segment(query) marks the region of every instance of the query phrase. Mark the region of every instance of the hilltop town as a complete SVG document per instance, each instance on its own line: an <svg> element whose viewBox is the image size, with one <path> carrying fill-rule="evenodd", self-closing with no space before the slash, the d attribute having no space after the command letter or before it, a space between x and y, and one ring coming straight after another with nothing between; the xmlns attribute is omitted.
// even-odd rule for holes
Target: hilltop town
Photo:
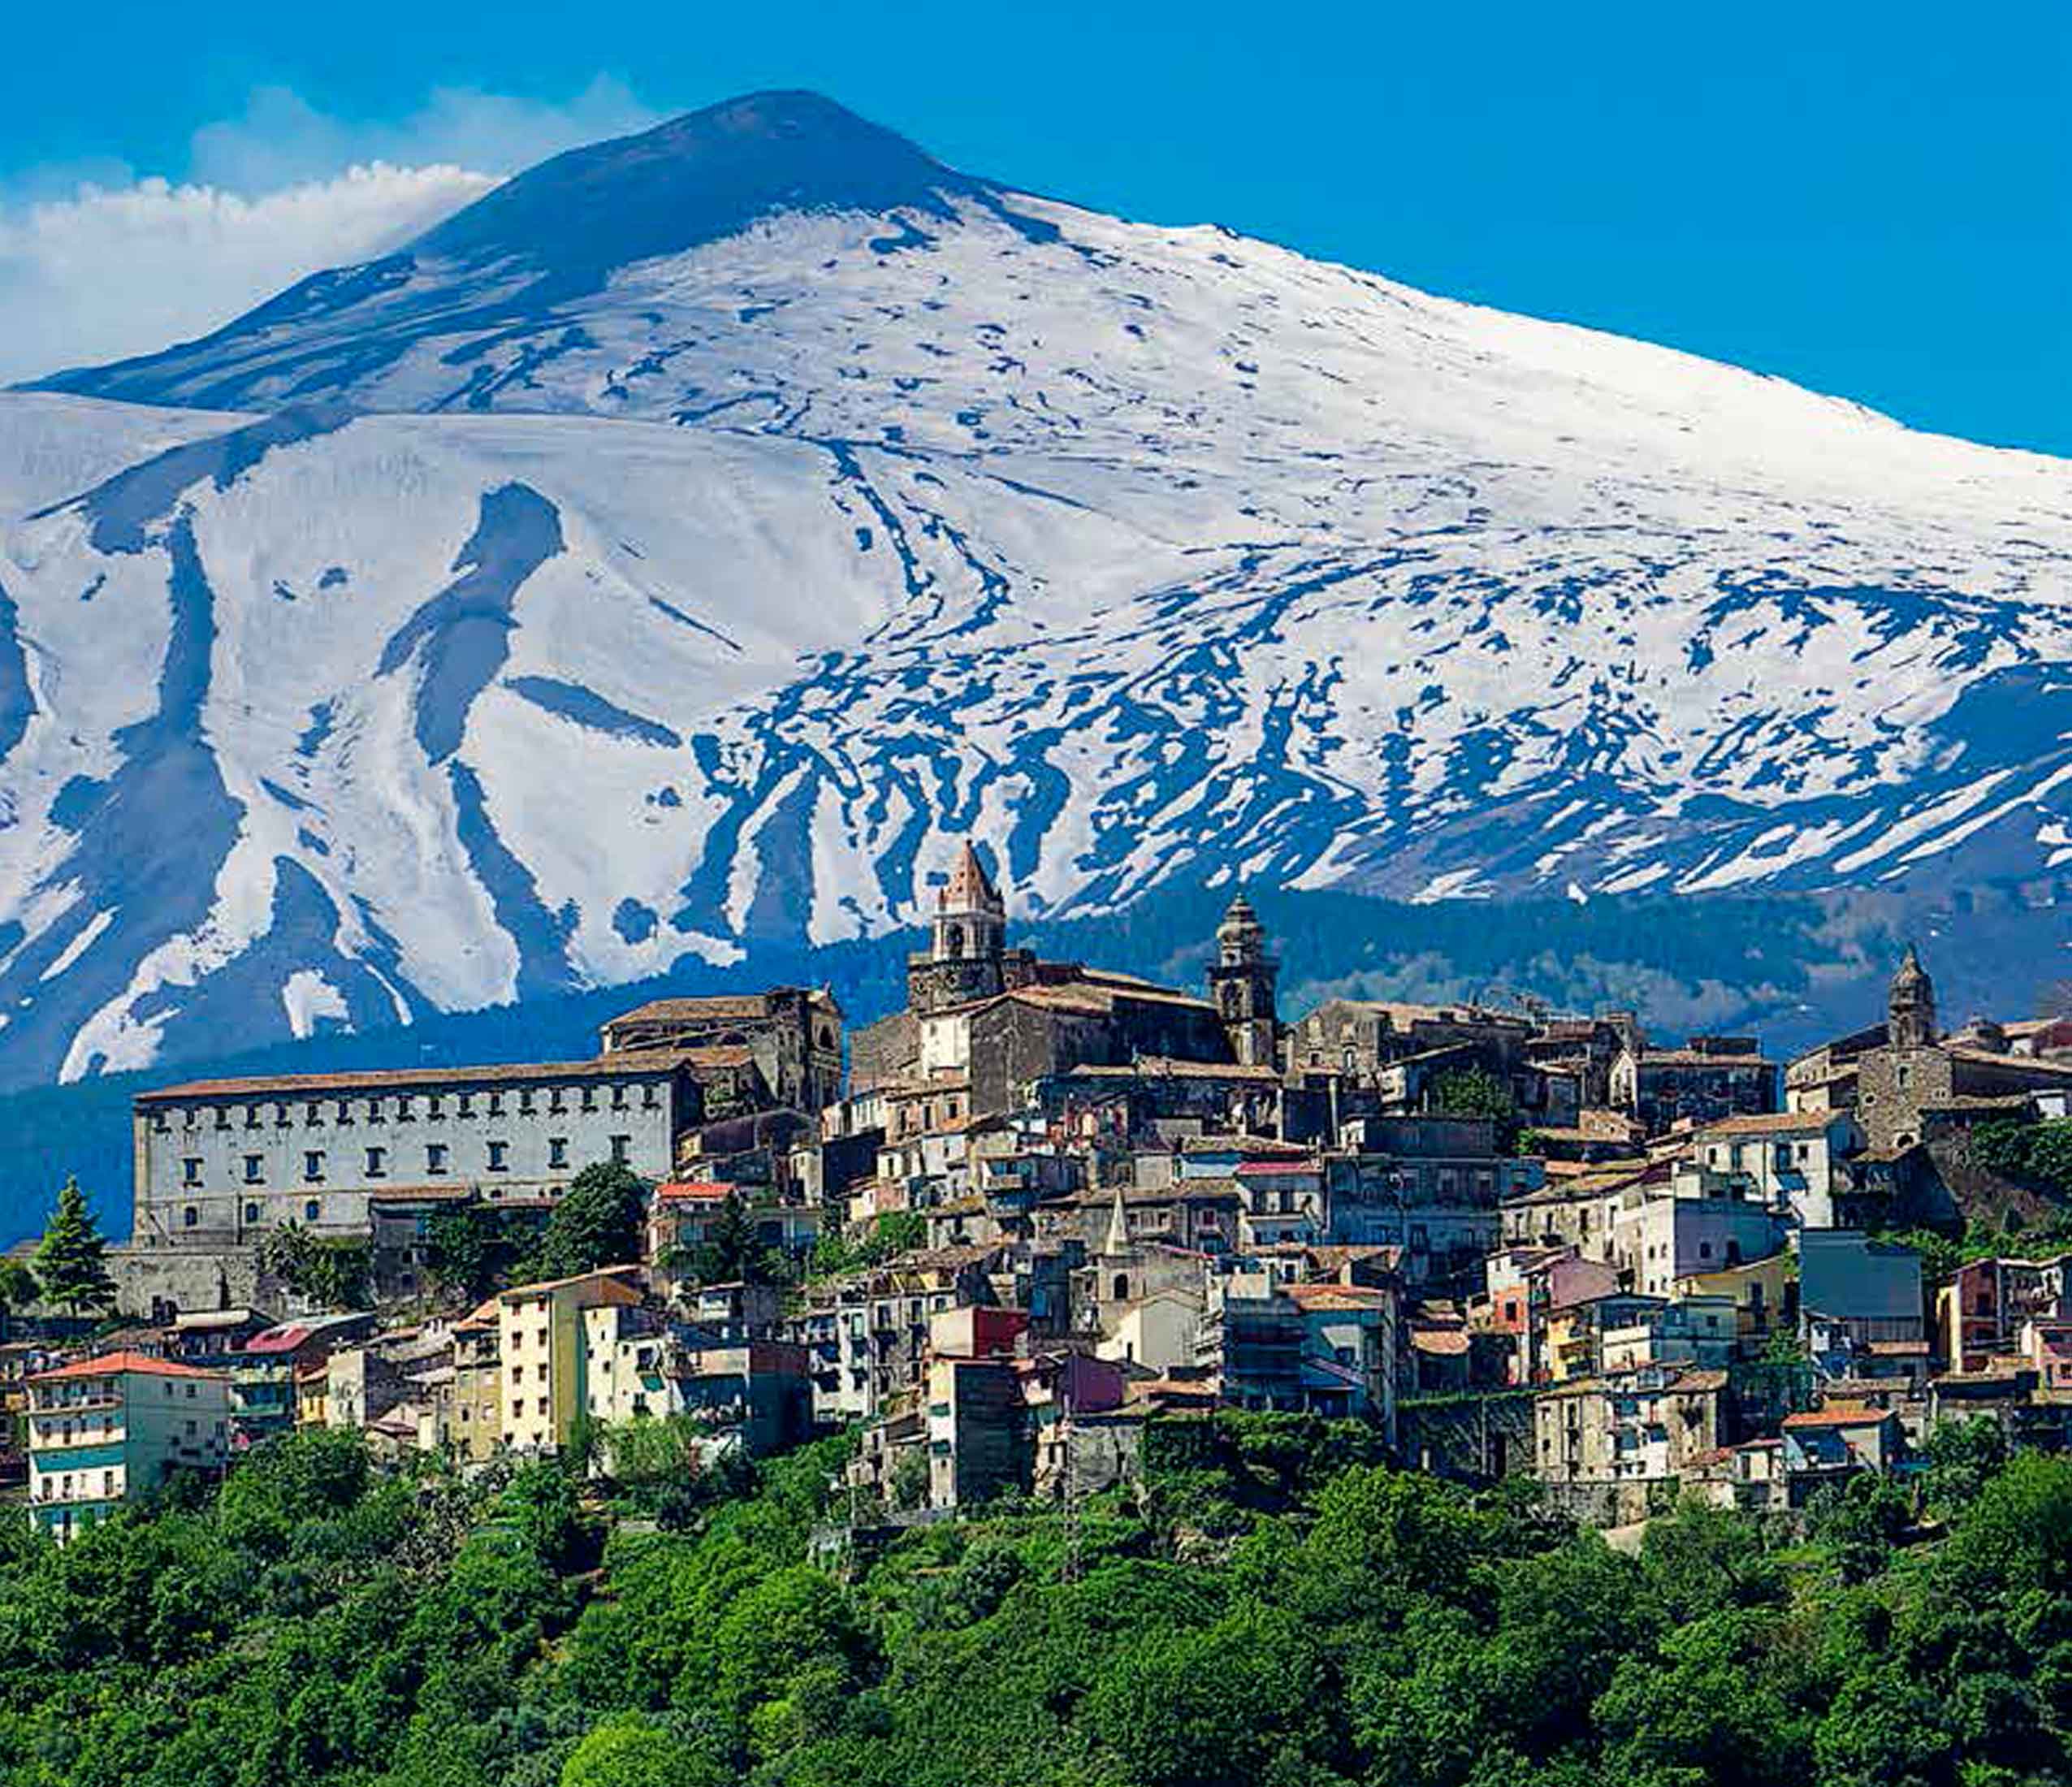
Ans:
<svg viewBox="0 0 2072 1787"><path fill-rule="evenodd" d="M1654 1041L1641 1013L1578 1015L1339 997L1284 1015L1272 939L1242 894L1218 926L1205 985L1186 989L1037 954L1011 941L1002 893L968 846L937 899L901 1010L853 1032L828 993L805 988L655 1001L612 1019L587 1060L167 1084L136 1099L134 1233L102 1253L76 1206L39 1256L75 1271L19 1306L0 1365L30 1517L62 1540L188 1470L220 1474L273 1435L299 1429L356 1430L376 1458L486 1469L501 1460L578 1456L600 1474L647 1430L681 1435L687 1470L847 1432L842 1543L1016 1495L1066 1505L1140 1477L1152 1440L1237 1411L1299 1413L1360 1425L1399 1465L1474 1484L1529 1477L1551 1504L1589 1525L1631 1524L1685 1497L1789 1519L1829 1485L1913 1469L1941 1423L1989 1416L2012 1446L2063 1447L2072 1424L2072 1018L1942 1025L1927 964L1908 949L1878 1020L1784 1063L1743 1036Z"/></svg>

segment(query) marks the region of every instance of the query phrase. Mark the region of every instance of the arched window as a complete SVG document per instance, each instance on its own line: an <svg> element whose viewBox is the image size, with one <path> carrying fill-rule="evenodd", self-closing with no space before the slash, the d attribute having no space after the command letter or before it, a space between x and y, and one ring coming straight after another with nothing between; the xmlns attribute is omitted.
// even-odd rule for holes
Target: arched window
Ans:
<svg viewBox="0 0 2072 1787"><path fill-rule="evenodd" d="M960 925L952 924L947 928L945 937L945 948L947 955L952 958L961 958L964 954L965 937L963 929Z"/></svg>
<svg viewBox="0 0 2072 1787"><path fill-rule="evenodd" d="M1113 1298L1117 1300L1127 1300L1129 1295L1129 1282L1127 1274L1118 1274L1114 1276L1113 1286Z"/></svg>

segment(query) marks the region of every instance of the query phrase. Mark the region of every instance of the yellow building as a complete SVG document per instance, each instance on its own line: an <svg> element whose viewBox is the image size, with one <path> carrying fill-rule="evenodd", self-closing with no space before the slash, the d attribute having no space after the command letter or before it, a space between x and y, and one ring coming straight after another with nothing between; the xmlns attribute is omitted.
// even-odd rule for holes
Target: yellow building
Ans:
<svg viewBox="0 0 2072 1787"><path fill-rule="evenodd" d="M584 1310L612 1305L633 1306L641 1303L642 1293L634 1281L637 1267L606 1268L577 1277L513 1287L495 1298L500 1384L499 1430L504 1446L516 1452L556 1452L567 1444L577 1416L585 1410L589 1376Z"/></svg>
<svg viewBox="0 0 2072 1787"><path fill-rule="evenodd" d="M455 1326L452 1331L453 1362L452 1404L449 1439L454 1454L467 1462L481 1462L494 1456L501 1443L503 1425L499 1318L495 1299Z"/></svg>
<svg viewBox="0 0 2072 1787"><path fill-rule="evenodd" d="M1592 1312L1586 1305L1550 1313L1547 1318L1543 1357L1549 1382L1563 1383L1591 1376L1597 1369L1597 1334Z"/></svg>
<svg viewBox="0 0 2072 1787"><path fill-rule="evenodd" d="M1724 1296L1732 1298L1735 1309L1737 1335L1746 1352L1776 1330L1793 1328L1797 1320L1797 1263L1795 1254L1781 1253L1760 1259L1677 1279L1673 1287L1676 1298Z"/></svg>
<svg viewBox="0 0 2072 1787"><path fill-rule="evenodd" d="M324 1427L329 1425L329 1382L327 1360L319 1359L296 1367L295 1380L295 1421L298 1428Z"/></svg>

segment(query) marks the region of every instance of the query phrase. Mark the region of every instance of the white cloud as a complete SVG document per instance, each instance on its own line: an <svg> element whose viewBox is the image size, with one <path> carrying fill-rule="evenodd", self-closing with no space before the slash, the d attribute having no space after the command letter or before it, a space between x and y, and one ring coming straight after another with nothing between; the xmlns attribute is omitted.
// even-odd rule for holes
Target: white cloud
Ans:
<svg viewBox="0 0 2072 1787"><path fill-rule="evenodd" d="M253 91L239 117L205 125L193 134L190 147L189 175L197 181L249 194L331 176L350 165L378 161L403 167L450 164L507 175L562 149L645 128L661 118L615 80L599 76L570 101L552 104L458 87L435 89L417 111L391 123L346 123L317 111L293 91L274 86Z"/></svg>
<svg viewBox="0 0 2072 1787"><path fill-rule="evenodd" d="M312 270L376 257L495 184L493 177L451 166L401 168L377 162L249 200L220 188L146 179L114 192L88 188L70 201L41 203L0 218L0 382L16 382L66 367L149 352L203 333Z"/></svg>
<svg viewBox="0 0 2072 1787"><path fill-rule="evenodd" d="M150 352L207 331L311 271L378 257L478 196L509 173L567 147L643 127L656 117L621 85L600 78L564 106L459 89L439 89L416 114L391 124L353 125L324 115L284 89L255 92L240 117L207 125L193 135L186 177L180 183L107 168L57 198L55 171L33 171L0 197L0 383L22 381L66 367Z"/></svg>

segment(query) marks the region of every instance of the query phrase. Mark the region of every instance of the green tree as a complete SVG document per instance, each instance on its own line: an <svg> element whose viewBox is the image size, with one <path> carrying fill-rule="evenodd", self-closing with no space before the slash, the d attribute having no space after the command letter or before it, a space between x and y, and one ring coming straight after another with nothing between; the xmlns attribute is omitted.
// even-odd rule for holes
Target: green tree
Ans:
<svg viewBox="0 0 2072 1787"><path fill-rule="evenodd" d="M1927 1465L1924 1486L1929 1504L1945 1512L1969 1506L2008 1461L2006 1436L1997 1421L1983 1414L1964 1420L1947 1419L1939 1422L1928 1434L1925 1450Z"/></svg>
<svg viewBox="0 0 2072 1787"><path fill-rule="evenodd" d="M564 1763L559 1776L560 1787L722 1787L730 1774L712 1759L664 1727L638 1714L622 1714L607 1720L589 1731Z"/></svg>
<svg viewBox="0 0 2072 1787"><path fill-rule="evenodd" d="M347 1310L365 1307L371 1295L371 1253L367 1243L348 1239L314 1236L299 1224L289 1221L266 1231L255 1249L261 1269L280 1280L293 1294L323 1309Z"/></svg>
<svg viewBox="0 0 2072 1787"><path fill-rule="evenodd" d="M46 1299L78 1315L89 1310L103 1311L114 1305L117 1290L105 1264L106 1244L76 1178L67 1178L35 1253L34 1269Z"/></svg>
<svg viewBox="0 0 2072 1787"><path fill-rule="evenodd" d="M1480 1066L1450 1070L1439 1076L1434 1090L1436 1108L1445 1114L1470 1118L1487 1118L1493 1122L1499 1152L1511 1153L1516 1148L1520 1131L1520 1115L1510 1090L1499 1079Z"/></svg>
<svg viewBox="0 0 2072 1787"><path fill-rule="evenodd" d="M641 1255L646 1187L629 1166L608 1161L584 1166L555 1205L543 1237L534 1269L543 1279L573 1277L602 1268L638 1261Z"/></svg>
<svg viewBox="0 0 2072 1787"><path fill-rule="evenodd" d="M2026 1177L2029 1170L2028 1144L2033 1125L2018 1119L1999 1119L1981 1125L1971 1133L1972 1157L1989 1170L2003 1178L2018 1179Z"/></svg>
<svg viewBox="0 0 2072 1787"><path fill-rule="evenodd" d="M1087 1703L1087 1719L1095 1734L1122 1761L1124 1779L1143 1787L1249 1787L1255 1782L1316 1779L1308 1762L1326 1742L1318 1697L1324 1677L1313 1643L1302 1624L1285 1612L1248 1607L1205 1630L1143 1629L1101 1668Z"/></svg>
<svg viewBox="0 0 2072 1787"><path fill-rule="evenodd" d="M703 1241L689 1253L687 1265L691 1274L702 1283L779 1283L785 1277L783 1261L760 1241L746 1204L738 1190L729 1190Z"/></svg>
<svg viewBox="0 0 2072 1787"><path fill-rule="evenodd" d="M1642 1537L1642 1564L1649 1583L1665 1610L1678 1621L1689 1621L1716 1612L1770 1604L1781 1600L1785 1591L1782 1572L1766 1546L1760 1529L1746 1517L1686 1497L1671 1517L1650 1521Z"/></svg>
<svg viewBox="0 0 2072 1787"><path fill-rule="evenodd" d="M2027 1150L2028 1167L2031 1175L2053 1193L2072 1197L2072 1118L2057 1118L2036 1124L2030 1137Z"/></svg>
<svg viewBox="0 0 2072 1787"><path fill-rule="evenodd" d="M928 1500L930 1489L930 1467L926 1447L918 1443L903 1447L889 1475L887 1487L889 1502L895 1509L910 1510L919 1508Z"/></svg>
<svg viewBox="0 0 2072 1787"><path fill-rule="evenodd" d="M32 1271L19 1260L0 1256L0 1314L38 1300L42 1289Z"/></svg>
<svg viewBox="0 0 2072 1787"><path fill-rule="evenodd" d="M1845 1584L1867 1582L1884 1568L1911 1517L1910 1498L1897 1483L1880 1473L1865 1471L1819 1491L1808 1506L1809 1521L1813 1532L1833 1559Z"/></svg>
<svg viewBox="0 0 2072 1787"><path fill-rule="evenodd" d="M478 1202L443 1207L434 1214L427 1227L426 1256L426 1269L443 1292L476 1302L511 1279L523 1252L505 1217Z"/></svg>
<svg viewBox="0 0 2072 1787"><path fill-rule="evenodd" d="M1774 1617L1730 1610L1708 1615L1667 1634L1659 1656L1636 1651L1621 1661L1610 1687L1597 1703L1594 1717L1607 1739L1608 1778L1634 1781L1718 1782L1739 1787L1781 1787L1802 1779L1809 1733L1805 1718L1764 1675L1762 1665L1780 1636Z"/></svg>

